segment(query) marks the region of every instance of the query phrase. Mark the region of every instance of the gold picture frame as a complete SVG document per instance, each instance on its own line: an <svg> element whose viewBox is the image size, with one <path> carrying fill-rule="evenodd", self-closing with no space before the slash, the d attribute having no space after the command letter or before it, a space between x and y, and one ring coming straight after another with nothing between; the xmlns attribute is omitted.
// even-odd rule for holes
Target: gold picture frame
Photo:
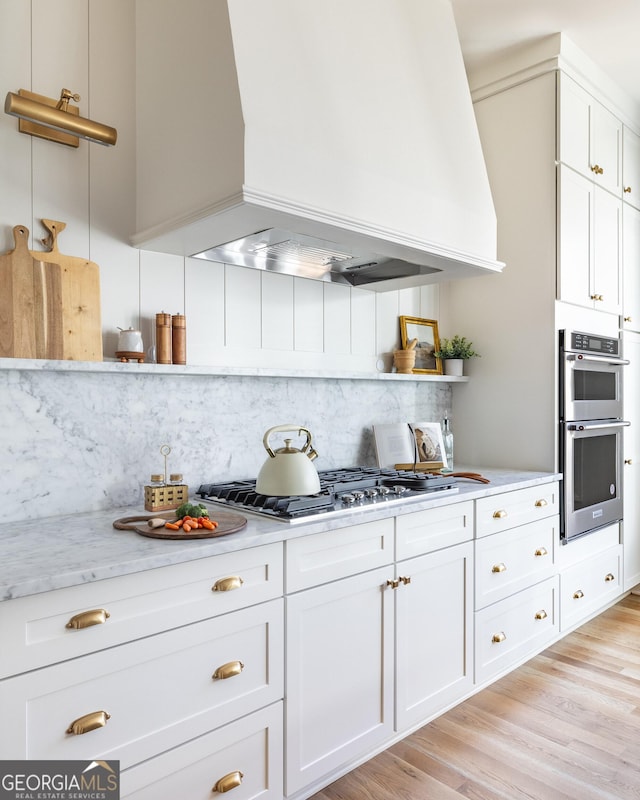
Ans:
<svg viewBox="0 0 640 800"><path fill-rule="evenodd" d="M417 339L415 366L411 372L421 374L443 374L442 360L432 355L439 350L440 344L437 321L409 316L400 316L401 345L404 350L412 340Z"/></svg>

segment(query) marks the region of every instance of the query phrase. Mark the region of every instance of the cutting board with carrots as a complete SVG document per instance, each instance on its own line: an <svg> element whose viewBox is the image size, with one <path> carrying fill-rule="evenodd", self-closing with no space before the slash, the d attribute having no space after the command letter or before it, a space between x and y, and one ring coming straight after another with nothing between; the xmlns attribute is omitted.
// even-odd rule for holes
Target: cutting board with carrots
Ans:
<svg viewBox="0 0 640 800"><path fill-rule="evenodd" d="M62 282L60 265L48 262L45 253L32 254L28 248L29 231L23 224L13 227L15 249L0 255L0 357L60 359L64 357L63 336L61 312L62 304Z"/></svg>
<svg viewBox="0 0 640 800"><path fill-rule="evenodd" d="M58 248L58 235L67 227L64 222L47 219L42 219L42 223L49 232L49 236L41 241L49 250L43 253L31 251L31 255L35 258L40 257L50 264L56 264L60 272L61 299L60 314L60 324L62 335L62 359L89 361L103 361L100 292L100 274L98 265L83 258L62 254Z"/></svg>

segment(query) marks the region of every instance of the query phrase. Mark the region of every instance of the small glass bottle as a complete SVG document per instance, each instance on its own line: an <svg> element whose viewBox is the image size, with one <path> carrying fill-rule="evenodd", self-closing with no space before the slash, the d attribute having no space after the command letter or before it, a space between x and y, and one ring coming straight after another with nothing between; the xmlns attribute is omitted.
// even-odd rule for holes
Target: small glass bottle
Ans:
<svg viewBox="0 0 640 800"><path fill-rule="evenodd" d="M453 471L453 447L454 449L453 434L450 426L450 422L446 413L442 423L442 432L444 449L444 453L446 460L446 469L449 471Z"/></svg>
<svg viewBox="0 0 640 800"><path fill-rule="evenodd" d="M165 480L164 475L160 474L152 474L150 480L150 484L149 484L152 488L161 487L165 485Z"/></svg>
<svg viewBox="0 0 640 800"><path fill-rule="evenodd" d="M170 485L181 485L183 482L183 475L180 473L173 473L171 474L170 475Z"/></svg>

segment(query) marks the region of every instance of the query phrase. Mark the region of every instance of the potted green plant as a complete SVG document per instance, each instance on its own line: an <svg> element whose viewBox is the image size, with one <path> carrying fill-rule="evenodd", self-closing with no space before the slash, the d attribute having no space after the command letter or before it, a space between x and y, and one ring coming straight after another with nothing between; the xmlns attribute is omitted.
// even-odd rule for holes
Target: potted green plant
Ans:
<svg viewBox="0 0 640 800"><path fill-rule="evenodd" d="M481 357L473 348L473 343L463 336L455 335L451 339L441 338L439 349L434 353L435 357L443 360L444 374L451 376L461 376L463 373L463 362L473 357Z"/></svg>

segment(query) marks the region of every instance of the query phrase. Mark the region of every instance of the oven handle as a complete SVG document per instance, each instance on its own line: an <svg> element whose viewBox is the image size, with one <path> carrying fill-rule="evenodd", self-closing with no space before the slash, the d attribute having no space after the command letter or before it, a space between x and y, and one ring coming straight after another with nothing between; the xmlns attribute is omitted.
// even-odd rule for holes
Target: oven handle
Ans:
<svg viewBox="0 0 640 800"><path fill-rule="evenodd" d="M573 431L591 430L617 428L619 427L630 426L631 422L620 420L607 420L609 421L577 422L567 423L567 429Z"/></svg>
<svg viewBox="0 0 640 800"><path fill-rule="evenodd" d="M584 361L597 363L601 364L605 363L611 365L628 365L631 361L624 359L618 359L605 356L579 354L571 353L566 353L565 357L567 361Z"/></svg>

